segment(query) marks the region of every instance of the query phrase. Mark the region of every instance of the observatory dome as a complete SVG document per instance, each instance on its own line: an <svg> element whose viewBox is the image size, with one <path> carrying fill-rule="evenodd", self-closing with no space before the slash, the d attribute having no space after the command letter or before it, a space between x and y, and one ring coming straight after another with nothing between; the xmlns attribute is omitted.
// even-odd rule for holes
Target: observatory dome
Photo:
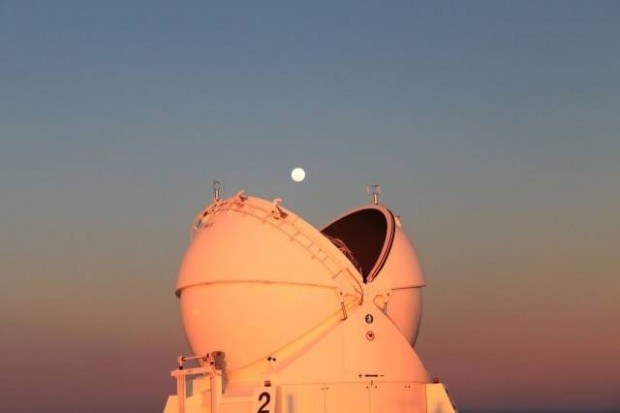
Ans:
<svg viewBox="0 0 620 413"><path fill-rule="evenodd" d="M179 272L176 293L180 298L182 318L187 339L193 354L202 355L212 351L224 351L227 370L246 368L288 347L302 346L318 336L312 332L328 330L356 311L365 300L370 300L387 315L412 346L415 342L420 320L420 291L424 281L413 246L402 230L399 220L385 206L367 205L351 211L319 230L280 204L280 200L269 201L240 194L223 200L216 200L197 216L192 229L192 237Z"/></svg>

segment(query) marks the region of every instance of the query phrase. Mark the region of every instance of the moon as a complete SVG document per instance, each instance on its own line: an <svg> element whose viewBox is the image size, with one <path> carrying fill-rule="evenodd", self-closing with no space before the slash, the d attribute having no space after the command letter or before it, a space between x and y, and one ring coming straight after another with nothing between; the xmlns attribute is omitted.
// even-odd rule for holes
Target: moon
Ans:
<svg viewBox="0 0 620 413"><path fill-rule="evenodd" d="M295 167L291 172L291 177L293 181L298 182L302 182L305 178L306 173L305 172L301 167Z"/></svg>

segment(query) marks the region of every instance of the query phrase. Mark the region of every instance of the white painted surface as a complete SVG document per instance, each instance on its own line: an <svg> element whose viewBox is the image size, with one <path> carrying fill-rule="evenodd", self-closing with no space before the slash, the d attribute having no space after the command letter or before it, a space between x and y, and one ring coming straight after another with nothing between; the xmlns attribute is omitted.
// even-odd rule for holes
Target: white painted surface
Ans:
<svg viewBox="0 0 620 413"><path fill-rule="evenodd" d="M218 350L225 353L225 363L196 381L194 388L198 390L182 404L176 396L169 398L165 413L178 413L180 405L186 412L235 413L338 413L349 411L374 413L391 412L454 412L452 405L441 384L430 384L428 373L412 346L417 336L421 310L421 291L424 281L414 248L390 212L380 205L371 205L354 210L344 215L369 210L386 218L389 229L377 263L366 283L358 269L332 241L292 212L281 206L279 200L268 201L239 194L234 197L215 202L197 216L191 242L182 264L177 285L184 327L192 352L199 356ZM172 373L183 379L181 369ZM267 379L273 386L264 387Z"/></svg>

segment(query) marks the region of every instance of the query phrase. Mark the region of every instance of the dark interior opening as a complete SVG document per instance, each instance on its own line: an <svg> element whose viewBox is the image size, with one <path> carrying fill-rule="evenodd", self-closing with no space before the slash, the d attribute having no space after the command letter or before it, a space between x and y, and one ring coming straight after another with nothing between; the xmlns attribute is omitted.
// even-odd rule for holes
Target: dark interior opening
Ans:
<svg viewBox="0 0 620 413"><path fill-rule="evenodd" d="M384 213L376 209L369 208L354 212L332 223L321 231L325 235L343 252L358 269L362 275L364 282L370 281L376 275L372 273L378 262L385 260L381 253L386 242L391 242L392 234L388 234L388 223ZM382 261L376 271L383 265Z"/></svg>

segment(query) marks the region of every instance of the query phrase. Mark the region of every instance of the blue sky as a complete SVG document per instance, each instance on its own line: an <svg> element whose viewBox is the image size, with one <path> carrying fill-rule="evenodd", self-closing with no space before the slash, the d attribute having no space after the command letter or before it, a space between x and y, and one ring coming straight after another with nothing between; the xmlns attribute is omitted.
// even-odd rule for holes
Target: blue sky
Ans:
<svg viewBox="0 0 620 413"><path fill-rule="evenodd" d="M419 349L430 368L443 376L462 407L549 407L578 406L617 407L619 329L613 325L620 308L615 302L620 286L618 279L620 144L620 4L614 1L434 2L173 2L5 1L0 3L0 235L1 325L0 346L9 369L42 367L41 377L17 376L16 386L40 385L51 389L49 397L27 402L20 411L32 412L56 402L59 410L87 406L104 380L109 390L101 411L135 411L137 405L159 409L172 383L168 375L176 354L185 351L173 287L192 217L209 200L211 179L223 179L227 196L242 188L264 198L283 197L286 205L317 226L366 201L365 185L376 182L383 184L383 201L402 218L421 255L429 284ZM66 387L46 381L77 355L95 348L100 356L92 365L107 365L97 374L69 375L68 382L85 390L53 400ZM115 381L120 371L109 367L114 359L148 353L147 371L124 378L137 390L130 398ZM302 185L291 182L288 172L297 165L305 167L308 177ZM0 397L15 406L22 394L14 391ZM30 355L49 353L45 364Z"/></svg>

